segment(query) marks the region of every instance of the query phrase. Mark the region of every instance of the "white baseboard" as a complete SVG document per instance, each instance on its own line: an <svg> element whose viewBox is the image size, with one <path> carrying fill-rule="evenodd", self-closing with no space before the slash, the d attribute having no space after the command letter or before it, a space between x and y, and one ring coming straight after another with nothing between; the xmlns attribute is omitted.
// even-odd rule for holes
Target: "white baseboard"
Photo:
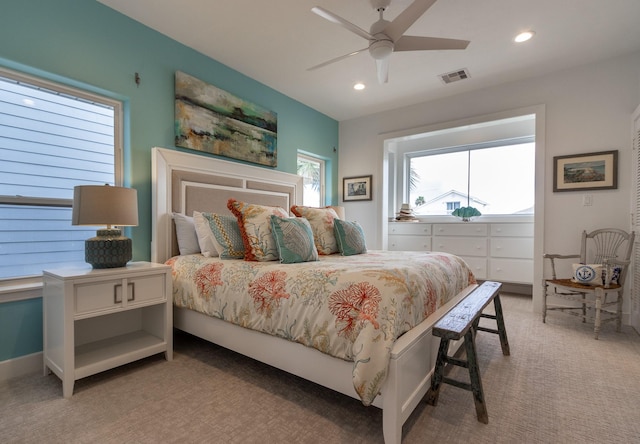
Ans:
<svg viewBox="0 0 640 444"><path fill-rule="evenodd" d="M43 369L43 352L39 352L0 362L0 382L6 381L15 377L38 373L38 372L42 373Z"/></svg>

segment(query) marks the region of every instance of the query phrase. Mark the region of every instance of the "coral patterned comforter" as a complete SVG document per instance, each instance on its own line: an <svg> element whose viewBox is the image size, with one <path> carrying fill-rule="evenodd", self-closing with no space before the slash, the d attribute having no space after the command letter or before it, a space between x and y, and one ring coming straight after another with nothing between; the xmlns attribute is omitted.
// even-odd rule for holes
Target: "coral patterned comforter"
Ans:
<svg viewBox="0 0 640 444"><path fill-rule="evenodd" d="M320 261L285 265L275 262L251 262L240 260L223 260L195 255L175 257L166 262L172 266L174 304L234 323L241 326L301 343L335 357L353 362L353 384L363 403L369 406L379 392L387 376L391 348L398 337L419 323L475 280L471 271L462 259L447 253L372 251L366 254L345 257L337 254L320 257Z"/></svg>

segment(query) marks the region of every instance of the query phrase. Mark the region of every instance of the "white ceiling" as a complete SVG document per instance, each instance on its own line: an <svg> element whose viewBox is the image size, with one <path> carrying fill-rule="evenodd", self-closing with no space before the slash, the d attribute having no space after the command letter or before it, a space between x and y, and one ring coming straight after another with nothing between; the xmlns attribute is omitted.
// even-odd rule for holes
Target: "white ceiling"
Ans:
<svg viewBox="0 0 640 444"><path fill-rule="evenodd" d="M379 18L367 0L97 0L102 3L280 92L340 121L520 79L544 74L640 50L640 0L438 0L406 33L410 35L464 39L472 41L466 50L403 52L391 54L388 84L377 84L375 61L365 52L313 71L307 69L325 61L367 47L364 39L312 13L312 6L321 6L366 30ZM469 69L470 79L445 85L438 75L464 68ZM410 4L412 0L392 0L384 18L390 21ZM518 32L531 29L536 32L534 40L517 45L512 39ZM368 85L364 91L353 91L352 86L357 80Z"/></svg>

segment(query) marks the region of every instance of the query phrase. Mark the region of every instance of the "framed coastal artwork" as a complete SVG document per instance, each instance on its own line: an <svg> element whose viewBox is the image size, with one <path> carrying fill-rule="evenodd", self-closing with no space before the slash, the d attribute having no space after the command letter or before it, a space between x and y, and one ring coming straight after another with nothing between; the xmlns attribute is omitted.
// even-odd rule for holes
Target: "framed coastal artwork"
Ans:
<svg viewBox="0 0 640 444"><path fill-rule="evenodd" d="M618 151L604 151L600 152L582 154L559 156L554 157L554 175L553 192L568 191L597 190L600 189L617 189L618 159Z"/></svg>
<svg viewBox="0 0 640 444"><path fill-rule="evenodd" d="M273 167L277 167L277 114L258 105L248 102L229 93L183 72L177 71L175 75L175 142L176 146Z"/></svg>
<svg viewBox="0 0 640 444"><path fill-rule="evenodd" d="M351 201L372 200L371 187L372 176L370 174L365 176L351 177L343 178L343 201Z"/></svg>

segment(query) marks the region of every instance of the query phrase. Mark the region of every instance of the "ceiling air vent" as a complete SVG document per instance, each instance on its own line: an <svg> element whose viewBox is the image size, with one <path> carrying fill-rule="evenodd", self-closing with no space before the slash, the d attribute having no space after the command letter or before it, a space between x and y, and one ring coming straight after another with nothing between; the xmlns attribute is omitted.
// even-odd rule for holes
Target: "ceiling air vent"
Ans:
<svg viewBox="0 0 640 444"><path fill-rule="evenodd" d="M470 77L469 72L465 69L462 69L454 71L448 73L442 74L439 76L443 82L443 83L447 84L458 81L466 79Z"/></svg>

